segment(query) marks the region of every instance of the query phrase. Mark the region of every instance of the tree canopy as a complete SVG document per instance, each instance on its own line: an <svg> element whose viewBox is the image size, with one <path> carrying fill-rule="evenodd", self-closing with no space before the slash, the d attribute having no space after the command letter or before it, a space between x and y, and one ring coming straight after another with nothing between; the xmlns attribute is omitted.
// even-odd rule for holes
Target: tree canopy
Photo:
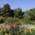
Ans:
<svg viewBox="0 0 35 35"><path fill-rule="evenodd" d="M26 22L24 23L31 23L32 19L33 20L35 21L35 8L31 9L27 11L22 11L22 9L21 8L11 9L9 4L5 4L1 9L0 7L0 16L7 17L11 17L17 19L15 18L22 19Z"/></svg>

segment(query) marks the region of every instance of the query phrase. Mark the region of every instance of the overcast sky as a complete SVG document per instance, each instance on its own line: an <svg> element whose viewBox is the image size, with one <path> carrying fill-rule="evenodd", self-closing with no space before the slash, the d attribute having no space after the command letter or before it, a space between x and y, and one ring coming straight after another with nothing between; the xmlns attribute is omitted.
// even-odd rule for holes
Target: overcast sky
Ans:
<svg viewBox="0 0 35 35"><path fill-rule="evenodd" d="M27 10L33 8L35 8L35 0L0 0L0 6L1 8L4 4L8 3L11 7L11 8L15 9L16 8L22 8L23 10Z"/></svg>

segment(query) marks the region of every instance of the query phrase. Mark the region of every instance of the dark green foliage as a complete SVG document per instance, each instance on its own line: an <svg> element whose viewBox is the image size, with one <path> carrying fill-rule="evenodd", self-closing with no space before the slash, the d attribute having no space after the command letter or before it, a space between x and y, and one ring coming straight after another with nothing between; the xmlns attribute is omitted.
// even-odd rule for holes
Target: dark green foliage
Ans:
<svg viewBox="0 0 35 35"><path fill-rule="evenodd" d="M10 16L15 17L13 16L18 17L19 17L19 18L23 17L24 13L23 13L21 8L14 9L16 10L11 9L9 4L6 4L2 7L4 8L0 8L0 16L5 16L12 17ZM20 17L20 16L21 16L22 17Z"/></svg>
<svg viewBox="0 0 35 35"><path fill-rule="evenodd" d="M2 18L0 21L0 24L5 22L4 21Z"/></svg>
<svg viewBox="0 0 35 35"><path fill-rule="evenodd" d="M9 4L5 4L2 9L1 7L0 10L0 16L9 17L13 17L14 19L14 16L16 20L16 18L23 19L27 24L29 24L27 23L32 24L31 21L34 20L35 20L35 8L33 9L29 9L31 10L27 11L24 13L21 8L14 9L14 10L10 8L10 5ZM2 20L1 22L3 22Z"/></svg>

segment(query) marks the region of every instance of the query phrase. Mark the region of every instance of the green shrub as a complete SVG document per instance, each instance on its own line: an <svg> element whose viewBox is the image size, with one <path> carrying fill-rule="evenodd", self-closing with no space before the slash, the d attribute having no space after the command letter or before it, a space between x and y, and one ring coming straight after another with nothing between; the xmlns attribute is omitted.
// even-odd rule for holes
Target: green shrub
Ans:
<svg viewBox="0 0 35 35"><path fill-rule="evenodd" d="M4 21L2 18L0 21L0 24L5 22Z"/></svg>

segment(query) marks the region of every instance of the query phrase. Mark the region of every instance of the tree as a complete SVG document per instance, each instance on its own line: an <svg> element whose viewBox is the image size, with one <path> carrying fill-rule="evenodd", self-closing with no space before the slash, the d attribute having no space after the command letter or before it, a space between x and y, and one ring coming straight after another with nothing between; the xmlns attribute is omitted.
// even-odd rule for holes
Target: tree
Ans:
<svg viewBox="0 0 35 35"><path fill-rule="evenodd" d="M21 8L18 8L14 10L14 16L19 17L19 18L24 16L22 15L25 13L23 13Z"/></svg>
<svg viewBox="0 0 35 35"><path fill-rule="evenodd" d="M3 8L2 9L2 15L4 15L8 12L10 11L10 8L9 4L5 4Z"/></svg>
<svg viewBox="0 0 35 35"><path fill-rule="evenodd" d="M9 11L10 9L10 5L9 4L5 4L3 8L3 9L5 13Z"/></svg>
<svg viewBox="0 0 35 35"><path fill-rule="evenodd" d="M25 12L25 15L24 19L25 23L27 23L32 24L32 20L35 20L35 7L34 9L30 9L30 10Z"/></svg>
<svg viewBox="0 0 35 35"><path fill-rule="evenodd" d="M19 13L22 11L20 10L22 9L18 8L14 10L15 16L19 16Z"/></svg>
<svg viewBox="0 0 35 35"><path fill-rule="evenodd" d="M0 17L2 14L2 8L0 8Z"/></svg>

